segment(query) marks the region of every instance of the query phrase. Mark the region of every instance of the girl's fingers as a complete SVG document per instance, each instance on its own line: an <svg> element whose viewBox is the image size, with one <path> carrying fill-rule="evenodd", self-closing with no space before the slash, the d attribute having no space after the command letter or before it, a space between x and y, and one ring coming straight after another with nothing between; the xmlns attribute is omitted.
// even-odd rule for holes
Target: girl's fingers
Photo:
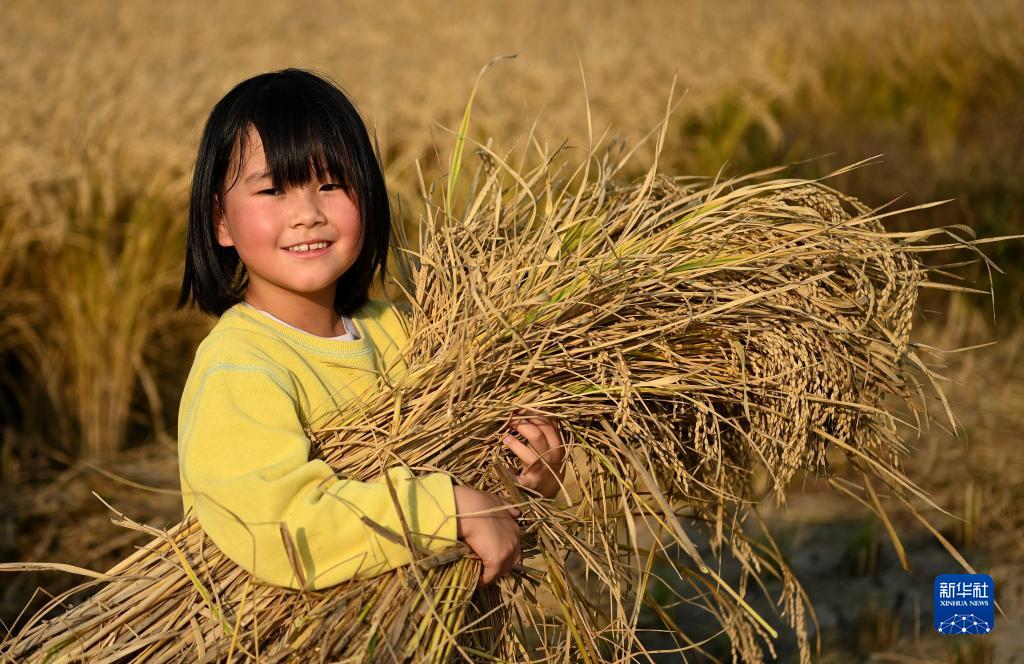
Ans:
<svg viewBox="0 0 1024 664"><path fill-rule="evenodd" d="M529 445L538 453L543 453L550 448L550 441L548 441L545 432L536 425L526 421L512 423L513 428L529 441Z"/></svg>
<svg viewBox="0 0 1024 664"><path fill-rule="evenodd" d="M556 437L553 443L550 438L546 438L543 443L537 442L538 443L531 442L531 446L537 452L539 457L545 461L552 469L556 470L561 468L565 457L565 449L560 439Z"/></svg>
<svg viewBox="0 0 1024 664"><path fill-rule="evenodd" d="M540 428L544 431L545 438L553 442L559 440L558 428L551 419L542 415L535 415L535 416L523 418L525 419L523 420Z"/></svg>
<svg viewBox="0 0 1024 664"><path fill-rule="evenodd" d="M528 416L522 409L512 414L520 417L510 417L509 425L528 441L525 445L512 435L503 435L503 440L521 460L524 465L524 470L519 476L519 485L529 481L538 470L538 465L548 467L553 474L560 475L565 455L565 450L558 427L549 418L539 415Z"/></svg>
<svg viewBox="0 0 1024 664"><path fill-rule="evenodd" d="M495 496L497 499L499 504L495 507L495 515L502 510L507 512L516 519L522 515L521 509L508 500L499 496Z"/></svg>
<svg viewBox="0 0 1024 664"><path fill-rule="evenodd" d="M541 417L536 418L531 418L529 421L542 430L546 438L553 444L561 439L554 423L550 419Z"/></svg>
<svg viewBox="0 0 1024 664"><path fill-rule="evenodd" d="M546 417L538 416L524 419L515 418L509 423L518 429L518 425L524 423L540 432L545 443L545 449L549 449L553 450L557 448L560 456L563 452L561 434L556 424Z"/></svg>
<svg viewBox="0 0 1024 664"><path fill-rule="evenodd" d="M550 454L547 442L540 431L531 425L524 424L514 427L522 437L527 439L525 444L513 435L510 441L522 444L524 449L530 451L529 455L517 454L523 462L524 468L524 475L534 467L539 459L546 458Z"/></svg>
<svg viewBox="0 0 1024 664"><path fill-rule="evenodd" d="M537 451L519 441L510 434L505 434L502 438L503 443L507 445L523 462L524 466L528 466L538 459L539 455Z"/></svg>

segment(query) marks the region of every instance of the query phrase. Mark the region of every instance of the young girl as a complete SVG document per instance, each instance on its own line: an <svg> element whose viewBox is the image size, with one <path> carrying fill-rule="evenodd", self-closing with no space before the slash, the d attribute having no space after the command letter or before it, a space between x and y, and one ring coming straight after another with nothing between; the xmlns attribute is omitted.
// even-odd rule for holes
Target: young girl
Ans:
<svg viewBox="0 0 1024 664"><path fill-rule="evenodd" d="M335 85L305 70L287 69L243 80L215 105L204 128L194 172L188 225L186 262L178 309L189 303L220 319L197 349L180 403L178 453L184 510L193 510L205 532L229 558L266 583L299 589L279 528L285 522L310 588L320 589L354 578L369 578L410 562L409 549L380 535L361 520L363 515L396 533L402 532L398 513L382 477L366 482L336 478L326 462L310 459L311 443L304 431L318 405L338 409L376 382L381 371L398 378L406 369L397 356L407 340L407 323L394 303L367 297L376 276L383 284L390 236L390 209L384 181L365 127L355 107ZM484 585L509 572L520 560L518 510L493 494L457 485L442 471L413 477L403 465L386 470L398 490L399 504L417 544L435 553L462 539L482 559ZM504 441L527 466L516 481L549 497L559 489L564 451L558 429L545 417L514 420L526 444L508 435Z"/></svg>

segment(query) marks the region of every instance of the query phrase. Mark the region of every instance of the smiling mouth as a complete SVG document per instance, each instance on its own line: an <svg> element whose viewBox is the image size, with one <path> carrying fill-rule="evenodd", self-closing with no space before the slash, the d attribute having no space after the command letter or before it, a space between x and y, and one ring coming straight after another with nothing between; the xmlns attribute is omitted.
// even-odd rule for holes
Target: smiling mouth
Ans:
<svg viewBox="0 0 1024 664"><path fill-rule="evenodd" d="M322 251L332 245L333 243L329 241L320 241L318 242L297 244L290 247L285 247L284 250L294 254L311 254Z"/></svg>

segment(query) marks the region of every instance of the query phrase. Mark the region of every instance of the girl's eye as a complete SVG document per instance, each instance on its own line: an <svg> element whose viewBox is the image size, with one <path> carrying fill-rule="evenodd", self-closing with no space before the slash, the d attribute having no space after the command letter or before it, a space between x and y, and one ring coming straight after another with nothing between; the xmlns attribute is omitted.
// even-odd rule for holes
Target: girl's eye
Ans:
<svg viewBox="0 0 1024 664"><path fill-rule="evenodd" d="M265 189L257 193L263 194L272 195L280 194L280 190L276 188L271 188L269 189Z"/></svg>
<svg viewBox="0 0 1024 664"><path fill-rule="evenodd" d="M335 183L328 183L321 186L321 189L329 191L337 189L344 189L343 185Z"/></svg>

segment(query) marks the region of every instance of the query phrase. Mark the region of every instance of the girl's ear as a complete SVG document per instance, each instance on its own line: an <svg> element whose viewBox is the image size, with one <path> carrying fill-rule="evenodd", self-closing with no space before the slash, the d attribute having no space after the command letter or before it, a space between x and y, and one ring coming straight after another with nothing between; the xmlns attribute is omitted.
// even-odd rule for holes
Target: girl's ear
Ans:
<svg viewBox="0 0 1024 664"><path fill-rule="evenodd" d="M234 245L233 241L226 223L221 205L220 197L215 196L213 202L212 209L213 215L213 221L217 240L220 245L225 247Z"/></svg>

